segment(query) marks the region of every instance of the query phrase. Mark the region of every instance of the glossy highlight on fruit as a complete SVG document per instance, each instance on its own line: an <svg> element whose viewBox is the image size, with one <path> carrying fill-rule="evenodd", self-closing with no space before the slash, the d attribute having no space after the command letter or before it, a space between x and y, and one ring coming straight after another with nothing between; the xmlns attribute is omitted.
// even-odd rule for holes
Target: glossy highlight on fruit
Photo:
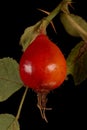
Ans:
<svg viewBox="0 0 87 130"><path fill-rule="evenodd" d="M34 90L39 92L44 90L45 91L54 89L58 87L62 84L65 79L66 75L66 61L64 57L64 56L61 51L58 47L58 46L53 43L48 37L47 35L42 34L38 36L37 36L35 40L32 43L25 51L22 56L20 60L20 63L19 70L21 78L25 85Z"/></svg>
<svg viewBox="0 0 87 130"><path fill-rule="evenodd" d="M45 114L45 110L50 110L50 108L46 108L47 99L46 97L49 92L54 89L58 87L62 84L66 77L66 70L67 70L65 57L57 45L52 42L48 37L48 36L44 34L41 34L36 37L36 38L28 47L23 54L20 60L19 67L20 76L22 80L24 83L24 85L34 90L37 94L37 105L40 111L42 118L47 122L48 122L46 117Z"/></svg>

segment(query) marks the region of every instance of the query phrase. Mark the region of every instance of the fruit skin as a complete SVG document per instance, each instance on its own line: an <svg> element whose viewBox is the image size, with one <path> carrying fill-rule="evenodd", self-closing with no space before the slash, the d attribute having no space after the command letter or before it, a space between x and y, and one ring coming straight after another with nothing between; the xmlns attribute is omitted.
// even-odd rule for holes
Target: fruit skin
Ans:
<svg viewBox="0 0 87 130"><path fill-rule="evenodd" d="M44 34L41 34L36 37L36 38L32 43L32 44L28 46L28 47L23 54L20 60L19 67L20 76L25 85L26 86L30 88L31 88L37 92L48 91L52 90L58 87L62 84L66 77L66 73L67 69L66 62L65 58L63 54L57 45L52 42L48 37L48 36Z"/></svg>

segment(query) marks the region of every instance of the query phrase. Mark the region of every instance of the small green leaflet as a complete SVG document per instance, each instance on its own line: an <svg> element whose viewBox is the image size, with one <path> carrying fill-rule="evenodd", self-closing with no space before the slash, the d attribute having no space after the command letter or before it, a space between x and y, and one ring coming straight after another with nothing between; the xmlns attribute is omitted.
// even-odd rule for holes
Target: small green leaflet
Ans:
<svg viewBox="0 0 87 130"><path fill-rule="evenodd" d="M4 58L0 59L0 102L1 102L9 98L9 97L23 86L23 84L20 78L18 68L19 65L17 64L19 63L15 62L17 61L11 58L7 57L8 58Z"/></svg>
<svg viewBox="0 0 87 130"><path fill-rule="evenodd" d="M25 29L23 34L22 35L20 39L20 45L22 46L23 50L24 51L25 51L29 44L30 46L31 43L36 37L39 33L39 31L38 30L40 26L42 21L40 21L35 24L35 25L28 27Z"/></svg>
<svg viewBox="0 0 87 130"><path fill-rule="evenodd" d="M19 122L16 120L15 121L15 117L13 115L9 114L5 113L7 114L0 114L0 130L20 130Z"/></svg>
<svg viewBox="0 0 87 130"><path fill-rule="evenodd" d="M68 14L62 13L61 12L60 19L64 27L67 32L68 33L73 36L77 37L81 37L84 41L87 41L87 22L81 17L77 15L72 14Z"/></svg>
<svg viewBox="0 0 87 130"><path fill-rule="evenodd" d="M74 79L75 85L79 85L81 83L85 80L87 79L87 43L86 43L83 41L82 41L76 45L71 51L67 59L67 67L68 65L67 75L71 74L72 75Z"/></svg>

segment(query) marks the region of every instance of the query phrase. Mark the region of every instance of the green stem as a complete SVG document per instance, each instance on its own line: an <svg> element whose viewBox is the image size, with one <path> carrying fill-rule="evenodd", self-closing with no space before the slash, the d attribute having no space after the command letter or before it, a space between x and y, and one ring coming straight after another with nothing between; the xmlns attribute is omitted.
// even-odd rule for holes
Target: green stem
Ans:
<svg viewBox="0 0 87 130"><path fill-rule="evenodd" d="M18 120L20 116L21 111L24 101L25 98L28 90L28 88L27 86L22 97L19 107L16 117L16 120Z"/></svg>
<svg viewBox="0 0 87 130"><path fill-rule="evenodd" d="M54 17L64 8L66 11L67 9L67 7L69 3L72 3L72 0L62 0L57 6L45 19L46 20L49 22L51 22Z"/></svg>
<svg viewBox="0 0 87 130"><path fill-rule="evenodd" d="M44 26L44 30L46 30L46 29L48 25L57 14L61 11L62 7L64 7L64 4L65 6L68 2L69 1L71 0L62 0L62 3L61 1L59 5L58 3L58 5L48 16L44 18L41 25L41 28L43 28ZM43 30L43 29L42 29L42 30ZM45 31L44 31L44 32L45 32Z"/></svg>
<svg viewBox="0 0 87 130"><path fill-rule="evenodd" d="M51 13L47 16L45 20L47 20L49 22L50 21L59 13L62 6L62 1Z"/></svg>

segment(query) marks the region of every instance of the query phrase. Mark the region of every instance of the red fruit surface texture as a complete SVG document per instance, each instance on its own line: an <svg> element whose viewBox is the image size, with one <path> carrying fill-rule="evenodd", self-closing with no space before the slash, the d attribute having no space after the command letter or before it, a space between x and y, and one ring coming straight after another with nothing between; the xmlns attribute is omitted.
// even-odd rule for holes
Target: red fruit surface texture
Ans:
<svg viewBox="0 0 87 130"><path fill-rule="evenodd" d="M20 76L25 86L31 88L37 92L45 91L49 91L54 89L58 87L62 84L66 77L67 66L66 65L66 60L63 54L57 45L51 41L47 35L41 34L36 37L36 38L28 47L23 54L20 60L19 67Z"/></svg>

